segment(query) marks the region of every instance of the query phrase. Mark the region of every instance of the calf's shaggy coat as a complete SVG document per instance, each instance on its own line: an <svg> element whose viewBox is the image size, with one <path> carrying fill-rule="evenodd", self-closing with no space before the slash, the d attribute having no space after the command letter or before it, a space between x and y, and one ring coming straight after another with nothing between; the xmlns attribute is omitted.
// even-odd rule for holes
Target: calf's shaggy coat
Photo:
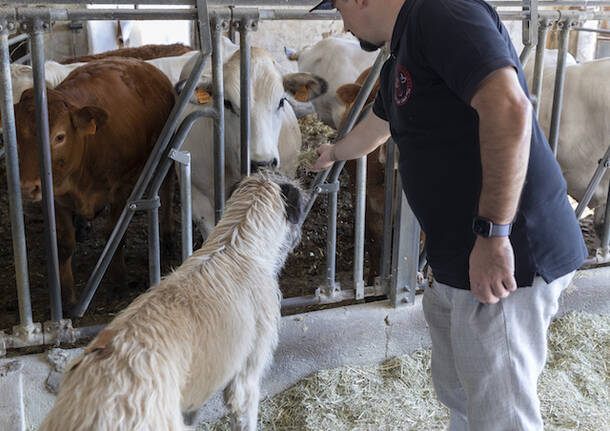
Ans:
<svg viewBox="0 0 610 431"><path fill-rule="evenodd" d="M186 430L181 412L192 412L210 398L217 389L225 388L225 400L233 418L233 429L256 430L260 377L269 363L278 340L278 324L280 316L280 293L276 277L287 255L300 240L300 221L303 205L302 193L298 185L286 178L269 174L258 174L243 180L227 204L225 214L202 247L179 268L137 299L114 319L89 345L83 354L70 365L64 376L55 405L40 427L39 431L169 431Z"/></svg>

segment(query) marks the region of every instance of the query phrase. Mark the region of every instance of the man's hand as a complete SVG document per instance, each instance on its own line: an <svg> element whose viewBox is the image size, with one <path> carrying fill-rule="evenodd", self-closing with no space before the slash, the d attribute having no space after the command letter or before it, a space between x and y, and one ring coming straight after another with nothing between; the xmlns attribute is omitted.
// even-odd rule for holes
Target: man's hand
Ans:
<svg viewBox="0 0 610 431"><path fill-rule="evenodd" d="M316 149L320 155L310 170L314 172L319 172L325 170L331 166L332 166L335 161L337 161L334 154L335 148L333 144L322 144Z"/></svg>
<svg viewBox="0 0 610 431"><path fill-rule="evenodd" d="M474 296L482 303L496 304L501 298L505 298L517 288L514 276L514 256L512 246L508 237L487 238L477 237L474 247L470 255L469 264L469 273L471 290Z"/></svg>

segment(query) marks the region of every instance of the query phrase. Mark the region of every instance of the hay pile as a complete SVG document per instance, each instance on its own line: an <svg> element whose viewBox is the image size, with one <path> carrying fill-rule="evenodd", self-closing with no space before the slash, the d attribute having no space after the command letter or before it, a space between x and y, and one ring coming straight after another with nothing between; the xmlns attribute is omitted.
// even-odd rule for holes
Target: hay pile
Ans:
<svg viewBox="0 0 610 431"><path fill-rule="evenodd" d="M297 431L306 430L326 431L379 430L445 430L448 422L448 412L435 398L429 375L430 350L422 350L409 355L389 360L379 366L354 368L348 367L318 372L272 398L267 398L261 403L259 425L259 430ZM549 341L550 353L547 366L538 384L546 430L557 431L564 430L597 431L610 430L610 316L599 316L573 312L552 323ZM214 424L201 424L199 431L229 430L229 421L225 418Z"/></svg>
<svg viewBox="0 0 610 431"><path fill-rule="evenodd" d="M317 114L311 114L303 117L298 120L303 140L301 151L298 157L300 167L304 170L308 171L318 157L317 148L324 143L331 143L336 136L337 132L332 128L319 121Z"/></svg>

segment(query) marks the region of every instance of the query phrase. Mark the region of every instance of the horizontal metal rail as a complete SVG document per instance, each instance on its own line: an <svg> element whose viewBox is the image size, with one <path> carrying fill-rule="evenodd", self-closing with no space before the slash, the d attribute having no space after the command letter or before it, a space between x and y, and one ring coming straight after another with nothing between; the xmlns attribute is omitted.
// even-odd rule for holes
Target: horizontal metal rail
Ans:
<svg viewBox="0 0 610 431"><path fill-rule="evenodd" d="M29 8L16 8L16 20L30 19L38 17L43 18L45 17L55 21L90 20L114 20L118 19L133 20L191 20L196 19L196 10L184 9L94 9ZM317 11L311 14L307 9L260 9L259 14L260 20L332 20L339 19L340 15L336 11L324 12ZM589 10L585 11L565 10L538 10L538 16L547 18L551 20L560 20L571 17L575 19L598 20L610 17L610 11L595 11ZM239 19L248 14L247 7L240 10L232 10L228 8L210 8L211 12L217 13L219 17L226 18ZM500 11L499 16L505 20L522 20L530 17L530 13L521 11L507 12Z"/></svg>

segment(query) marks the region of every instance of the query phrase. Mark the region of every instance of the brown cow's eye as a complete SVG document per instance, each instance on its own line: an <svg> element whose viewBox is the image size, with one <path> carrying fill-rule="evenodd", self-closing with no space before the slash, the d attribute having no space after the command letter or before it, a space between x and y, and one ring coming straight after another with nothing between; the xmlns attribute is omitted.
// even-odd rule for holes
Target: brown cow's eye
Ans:
<svg viewBox="0 0 610 431"><path fill-rule="evenodd" d="M57 135L55 139L57 143L63 143L65 139L65 134L60 134L58 135Z"/></svg>

